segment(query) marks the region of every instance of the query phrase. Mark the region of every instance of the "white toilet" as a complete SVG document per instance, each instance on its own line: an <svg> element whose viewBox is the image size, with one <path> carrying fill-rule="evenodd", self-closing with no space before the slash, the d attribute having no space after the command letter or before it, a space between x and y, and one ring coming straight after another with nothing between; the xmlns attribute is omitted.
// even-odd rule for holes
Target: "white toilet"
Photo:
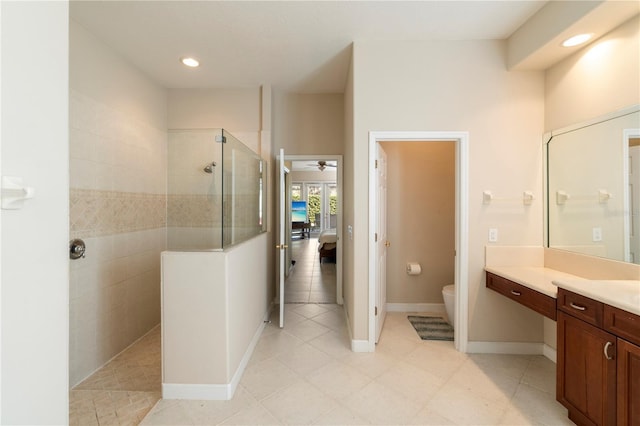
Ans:
<svg viewBox="0 0 640 426"><path fill-rule="evenodd" d="M443 287L442 292L443 297L448 320L451 326L455 328L455 287L454 284Z"/></svg>

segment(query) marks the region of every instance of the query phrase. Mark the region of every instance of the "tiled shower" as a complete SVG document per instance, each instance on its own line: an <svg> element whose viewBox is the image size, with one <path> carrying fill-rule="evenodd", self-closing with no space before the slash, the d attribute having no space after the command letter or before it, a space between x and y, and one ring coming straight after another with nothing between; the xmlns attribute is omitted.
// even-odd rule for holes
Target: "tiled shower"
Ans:
<svg viewBox="0 0 640 426"><path fill-rule="evenodd" d="M86 257L70 261L70 387L75 385L158 324L160 320L160 254L166 247L166 226L167 132L103 104L72 88L70 95L70 238L82 238L86 244Z"/></svg>
<svg viewBox="0 0 640 426"><path fill-rule="evenodd" d="M83 239L86 245L86 257L70 261L70 387L74 386L144 335L160 322L160 255L163 250L198 251L218 250L240 243L265 231L263 186L265 177L264 161L224 129L169 130L161 129L107 106L72 88L70 96L70 239Z"/></svg>

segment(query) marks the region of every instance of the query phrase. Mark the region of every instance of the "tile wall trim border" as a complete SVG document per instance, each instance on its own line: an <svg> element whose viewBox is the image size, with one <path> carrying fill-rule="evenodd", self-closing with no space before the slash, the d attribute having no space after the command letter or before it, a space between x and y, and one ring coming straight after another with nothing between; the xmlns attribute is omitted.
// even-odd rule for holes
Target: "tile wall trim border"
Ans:
<svg viewBox="0 0 640 426"><path fill-rule="evenodd" d="M70 188L69 197L70 219L70 238L81 238L98 237L161 228L165 228L167 223L167 201L166 194L138 193L89 189Z"/></svg>

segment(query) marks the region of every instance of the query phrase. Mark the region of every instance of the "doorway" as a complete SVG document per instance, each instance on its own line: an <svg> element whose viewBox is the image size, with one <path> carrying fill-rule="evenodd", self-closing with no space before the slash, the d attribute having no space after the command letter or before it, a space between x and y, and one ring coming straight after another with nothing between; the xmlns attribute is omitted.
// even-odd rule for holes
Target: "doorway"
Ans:
<svg viewBox="0 0 640 426"><path fill-rule="evenodd" d="M421 142L425 143L449 141L455 143L455 268L454 281L456 290L455 301L456 305L454 339L455 346L458 351L466 352L468 337L468 179L468 142L469 136L467 132L369 132L369 279L369 298L368 351L374 352L377 332L380 326L380 316L376 314L382 310L378 305L385 302L380 299L380 278L382 268L378 266L378 260L380 248L376 238L380 224L379 219L381 208L378 201L379 184L378 171L376 167L379 142Z"/></svg>
<svg viewBox="0 0 640 426"><path fill-rule="evenodd" d="M277 220L284 225L284 241L286 249L283 291L284 303L320 303L343 304L342 285L342 210L342 155L289 155L283 154L287 170L279 197L287 204L282 210L283 220Z"/></svg>

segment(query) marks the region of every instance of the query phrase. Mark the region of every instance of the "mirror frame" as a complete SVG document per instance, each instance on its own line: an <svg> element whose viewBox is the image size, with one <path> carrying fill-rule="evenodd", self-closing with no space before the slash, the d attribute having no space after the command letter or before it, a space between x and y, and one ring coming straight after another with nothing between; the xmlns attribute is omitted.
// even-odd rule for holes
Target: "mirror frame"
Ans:
<svg viewBox="0 0 640 426"><path fill-rule="evenodd" d="M578 123L548 132L544 133L542 138L543 146L543 243L545 248L549 248L550 235L549 222L549 204L550 200L549 195L549 142L555 137L570 132L627 115L635 113L640 111L640 104L634 104L634 105ZM631 263L623 260L620 262Z"/></svg>

